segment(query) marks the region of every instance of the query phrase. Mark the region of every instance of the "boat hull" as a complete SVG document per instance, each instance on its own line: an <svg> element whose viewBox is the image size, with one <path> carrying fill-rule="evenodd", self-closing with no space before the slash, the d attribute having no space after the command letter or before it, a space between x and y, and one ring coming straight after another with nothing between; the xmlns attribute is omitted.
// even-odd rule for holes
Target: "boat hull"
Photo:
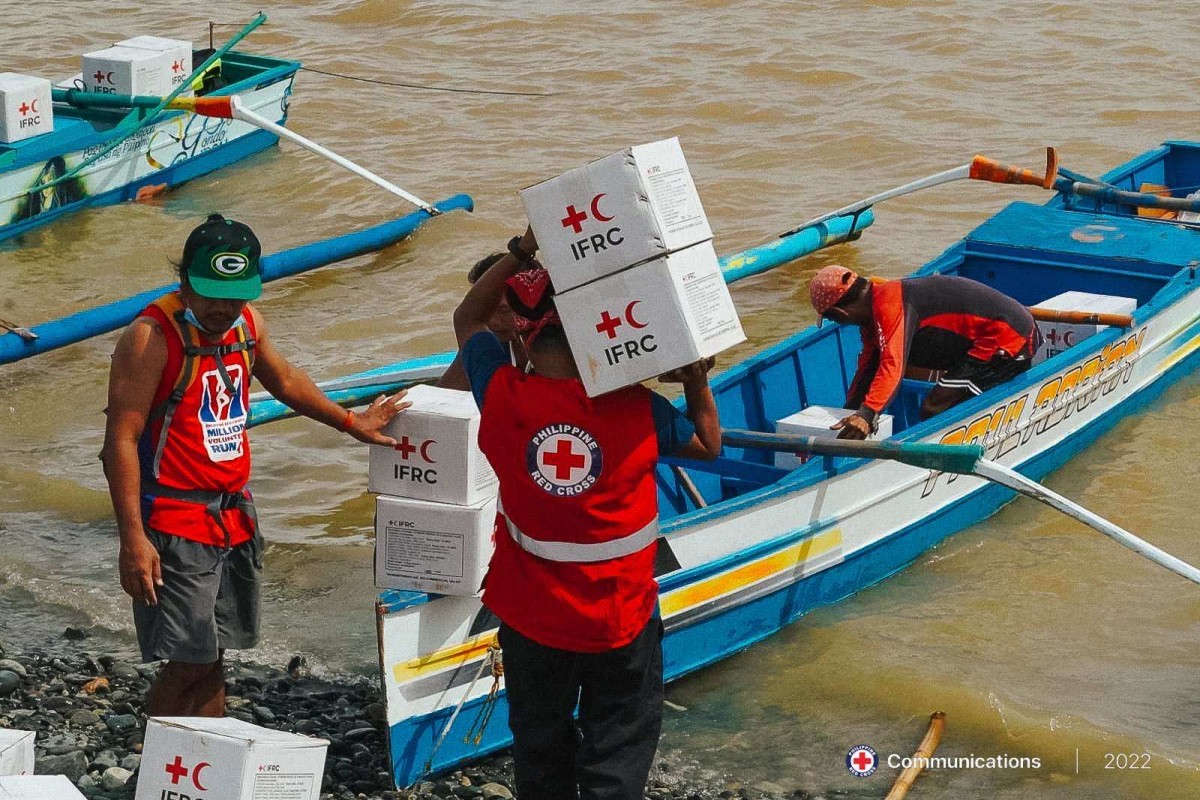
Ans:
<svg viewBox="0 0 1200 800"><path fill-rule="evenodd" d="M16 161L0 173L0 240L14 237L85 207L106 205L153 195L246 158L275 144L279 137L240 120L209 118L182 111L165 114L161 120L133 134L122 144L86 167L74 178L45 191L30 193L31 188L63 175L99 151L118 135L119 127L100 132L82 118L62 115L55 122L62 126L43 141L28 140L15 150ZM222 93L237 93L249 109L279 124L286 124L288 106L298 62L279 62L251 80L236 82Z"/></svg>
<svg viewBox="0 0 1200 800"><path fill-rule="evenodd" d="M896 573L950 535L993 514L1014 497L1012 490L969 476L946 475L891 462L825 458L791 472L756 464L687 464L690 476L706 495L719 491L724 498L706 508L687 508L670 479L670 460L660 472L661 501L677 514L664 520L661 544L679 566L659 577L666 677L670 681L751 646L816 607L837 602ZM1069 214L1057 207L1010 207L921 271L956 273L1031 287L1022 270L1043 270L1047 292L1063 291L1054 281L1110 282L1094 289L1133 293L1141 303L1131 328L1105 330L1014 380L929 421L912 416L928 386L908 381L893 409L904 441L984 444L989 457L1036 479L1050 473L1200 363L1200 283L1186 263L1200 244L1200 231L1102 215ZM493 680L483 667L496 623L474 598L437 597L389 591L379 599L381 671L387 696L394 776L400 787L510 743L502 688L488 728L478 737L471 724L481 717ZM796 375L803 375L800 401L817 404L836 403L854 366L856 334L830 326L802 332L721 375L713 384L724 425L760 429L796 406ZM1025 231L1037 247L1018 247L1012 230ZM1044 298L1014 291L1027 304Z"/></svg>

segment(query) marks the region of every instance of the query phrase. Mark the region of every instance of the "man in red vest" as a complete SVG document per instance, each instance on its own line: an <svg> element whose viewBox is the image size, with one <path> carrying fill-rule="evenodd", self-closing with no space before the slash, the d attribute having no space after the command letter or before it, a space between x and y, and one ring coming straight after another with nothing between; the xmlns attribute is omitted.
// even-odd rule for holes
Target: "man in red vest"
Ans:
<svg viewBox="0 0 1200 800"><path fill-rule="evenodd" d="M119 568L122 588L131 596L139 644L145 661L168 660L147 695L147 714L171 716L223 716L224 710L223 651L255 646L258 635L263 542L247 483L251 470L248 430L250 377L257 378L268 391L298 412L345 432L362 442L395 445L381 430L401 408L402 394L376 400L364 413L347 412L328 399L307 376L274 350L259 312L247 303L261 294L260 243L247 225L214 214L189 234L179 266L180 289L155 301L129 326L118 343L112 359L103 460L120 534Z"/></svg>
<svg viewBox="0 0 1200 800"><path fill-rule="evenodd" d="M537 246L531 230L509 242L509 252L479 279L454 313L455 328L470 386L481 409L480 446L500 478L495 550L484 585L483 603L499 617L517 790L519 798L642 798L657 744L663 697L662 624L658 614L654 566L658 533L657 492L654 473L659 453L711 460L721 449L720 426L704 363L684 367L668 378L682 381L689 411L686 417L664 398L638 384L590 399L586 394L554 306L548 275L532 260ZM488 319L505 295L529 360L525 370L511 365L508 351L487 328Z"/></svg>

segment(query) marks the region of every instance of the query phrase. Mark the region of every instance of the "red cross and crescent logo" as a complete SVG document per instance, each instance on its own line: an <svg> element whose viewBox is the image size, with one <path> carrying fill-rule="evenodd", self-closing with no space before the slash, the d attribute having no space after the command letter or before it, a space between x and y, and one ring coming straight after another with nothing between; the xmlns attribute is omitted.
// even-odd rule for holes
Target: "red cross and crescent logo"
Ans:
<svg viewBox="0 0 1200 800"><path fill-rule="evenodd" d="M111 71L106 72L99 69L92 75L97 83L102 83L106 82L110 84L114 84L113 77L113 72Z"/></svg>
<svg viewBox="0 0 1200 800"><path fill-rule="evenodd" d="M577 234L581 234L583 222L588 219L588 210L578 211L573 203L565 208L566 216L561 221L563 228L570 227ZM612 220L614 216L606 215L600 210L600 200L605 197L606 193L598 193L592 199L588 207L592 218L601 222L607 222Z"/></svg>
<svg viewBox="0 0 1200 800"><path fill-rule="evenodd" d="M437 444L436 440L426 440L419 442L416 440L412 440L405 434L393 448L400 453L402 459L407 461L414 453L419 453L422 459L428 463L436 463L435 459L432 457L430 449L433 445Z"/></svg>
<svg viewBox="0 0 1200 800"><path fill-rule="evenodd" d="M526 465L530 476L538 486L548 493L558 496L573 496L588 490L595 484L603 468L603 453L596 438L584 429L568 424L557 424L544 427L531 438L526 451Z"/></svg>
<svg viewBox="0 0 1200 800"><path fill-rule="evenodd" d="M613 317L608 310L602 311L600 321L595 327L596 331L604 334L610 339L617 338L616 330L624 323L635 329L644 329L648 324L635 318L634 309L642 300L634 300L627 304L623 313Z"/></svg>
<svg viewBox="0 0 1200 800"><path fill-rule="evenodd" d="M861 744L849 749L846 758L846 765L848 770L857 777L866 777L874 773L878 767L878 758L875 750L867 745Z"/></svg>
<svg viewBox="0 0 1200 800"><path fill-rule="evenodd" d="M26 116L30 112L35 114L38 113L37 107L38 99L34 98L31 102L27 103L23 101L21 105L17 109L22 116Z"/></svg>
<svg viewBox="0 0 1200 800"><path fill-rule="evenodd" d="M180 780L189 777L196 788L201 791L209 791L201 782L201 772L212 765L207 762L198 762L194 768L185 767L181 756L177 754L172 762L165 765L165 771L171 778L172 785L179 785Z"/></svg>

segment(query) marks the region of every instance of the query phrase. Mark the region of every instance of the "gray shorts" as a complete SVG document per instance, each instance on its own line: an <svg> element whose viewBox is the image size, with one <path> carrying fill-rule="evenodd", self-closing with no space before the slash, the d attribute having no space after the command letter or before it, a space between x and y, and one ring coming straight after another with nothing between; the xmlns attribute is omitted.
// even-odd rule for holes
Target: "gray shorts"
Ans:
<svg viewBox="0 0 1200 800"><path fill-rule="evenodd" d="M147 536L160 555L163 585L156 590L158 604L154 606L134 604L133 616L142 657L145 662L163 660L208 665L217 661L221 650L251 648L257 643L259 631L263 542L258 532L253 539L229 549L198 543L176 536L147 529Z"/></svg>

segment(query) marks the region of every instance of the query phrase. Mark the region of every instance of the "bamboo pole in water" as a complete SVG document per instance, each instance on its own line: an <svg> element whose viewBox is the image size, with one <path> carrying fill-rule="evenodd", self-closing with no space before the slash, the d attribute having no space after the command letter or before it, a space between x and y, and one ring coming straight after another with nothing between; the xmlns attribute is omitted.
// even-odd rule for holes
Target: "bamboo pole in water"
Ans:
<svg viewBox="0 0 1200 800"><path fill-rule="evenodd" d="M939 744L945 725L945 712L937 711L931 714L927 731L913 757L915 763L903 770L886 796L884 800L903 800L907 793L918 776L924 769L923 763L931 758Z"/></svg>

